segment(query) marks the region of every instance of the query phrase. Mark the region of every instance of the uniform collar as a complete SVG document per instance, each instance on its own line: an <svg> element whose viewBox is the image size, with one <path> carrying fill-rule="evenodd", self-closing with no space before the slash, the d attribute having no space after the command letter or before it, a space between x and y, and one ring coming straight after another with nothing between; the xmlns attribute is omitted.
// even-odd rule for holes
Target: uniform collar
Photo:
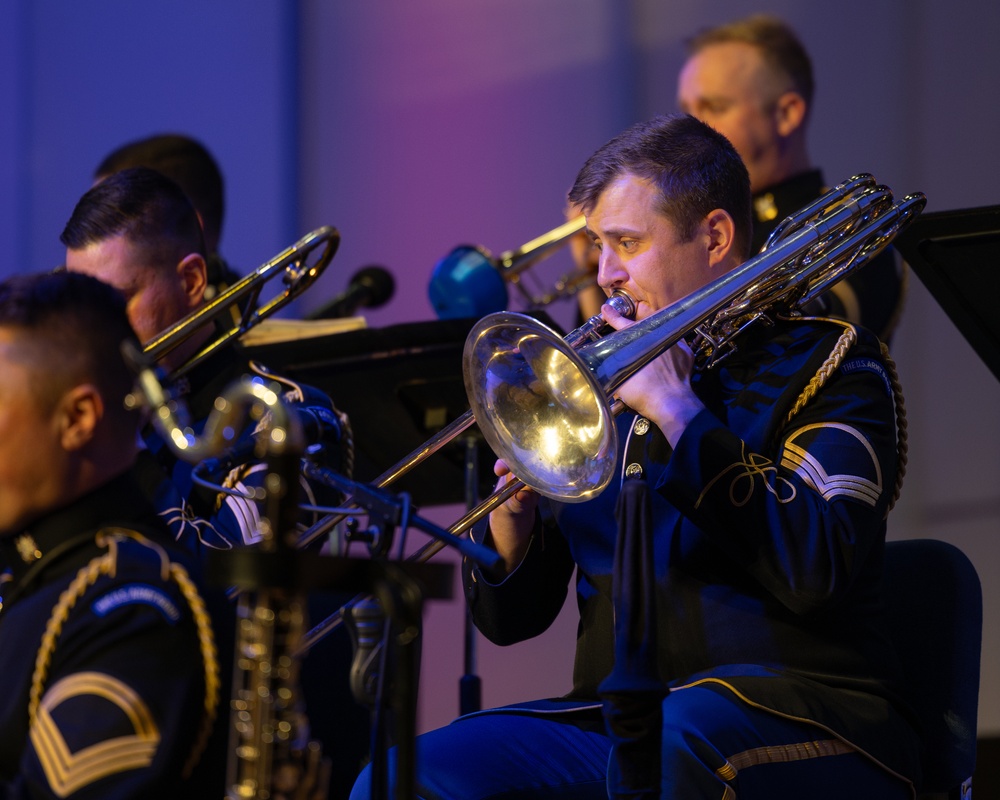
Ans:
<svg viewBox="0 0 1000 800"><path fill-rule="evenodd" d="M765 188L753 194L753 209L756 222L761 223L778 221L805 206L817 198L822 193L824 186L823 176L820 170L810 170L791 177L774 185Z"/></svg>
<svg viewBox="0 0 1000 800"><path fill-rule="evenodd" d="M155 513L141 494L131 469L75 501L36 520L21 533L0 539L0 571L9 570L14 584L39 562L61 551L66 543L109 524L112 519L131 520ZM115 509L111 515L108 509Z"/></svg>

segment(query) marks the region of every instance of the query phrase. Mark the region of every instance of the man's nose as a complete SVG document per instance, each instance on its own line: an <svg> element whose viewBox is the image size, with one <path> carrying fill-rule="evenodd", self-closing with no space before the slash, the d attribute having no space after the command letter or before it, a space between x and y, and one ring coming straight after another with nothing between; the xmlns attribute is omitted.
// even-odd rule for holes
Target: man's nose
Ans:
<svg viewBox="0 0 1000 800"><path fill-rule="evenodd" d="M621 261L612 248L603 248L600 252L598 271L598 283L602 289L611 291L626 280L628 276L622 267Z"/></svg>

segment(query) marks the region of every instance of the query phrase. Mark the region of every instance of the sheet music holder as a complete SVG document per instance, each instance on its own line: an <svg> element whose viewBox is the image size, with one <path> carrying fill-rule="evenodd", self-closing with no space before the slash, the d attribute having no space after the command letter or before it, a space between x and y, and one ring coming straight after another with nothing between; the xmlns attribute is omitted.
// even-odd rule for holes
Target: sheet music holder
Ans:
<svg viewBox="0 0 1000 800"><path fill-rule="evenodd" d="M996 378L1000 381L1000 312L995 304L1000 292L1000 205L992 206L922 214L894 239L893 244Z"/></svg>
<svg viewBox="0 0 1000 800"><path fill-rule="evenodd" d="M246 353L278 374L315 386L328 394L338 408L349 416L355 442L354 480L369 483L409 454L470 408L461 371L464 342L476 318L438 320L359 330L277 343L273 342L245 348ZM417 506L465 503L466 444L460 436L387 488L396 492L408 492ZM479 437L477 457L481 497L491 494L494 481L493 466L496 458L475 427L466 433ZM531 313L554 327L545 312Z"/></svg>

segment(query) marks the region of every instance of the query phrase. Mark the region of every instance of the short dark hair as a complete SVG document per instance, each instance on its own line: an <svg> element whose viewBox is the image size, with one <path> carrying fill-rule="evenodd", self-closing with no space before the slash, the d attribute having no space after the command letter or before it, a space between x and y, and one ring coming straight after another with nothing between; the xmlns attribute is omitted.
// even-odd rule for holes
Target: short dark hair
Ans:
<svg viewBox="0 0 1000 800"><path fill-rule="evenodd" d="M217 161L203 144L192 137L180 134L158 134L124 144L106 156L95 171L94 178L101 180L116 172L136 167L147 167L160 172L178 184L188 197L201 217L210 239L217 241L220 237L225 213L224 180Z"/></svg>
<svg viewBox="0 0 1000 800"><path fill-rule="evenodd" d="M689 240L706 215L718 207L727 211L735 222L735 247L744 257L748 254L751 237L751 193L747 169L728 139L690 115L674 114L661 116L633 125L598 149L582 167L569 194L569 200L586 214L591 211L606 188L621 175L632 174L650 181L660 189L660 211L677 226L682 237Z"/></svg>
<svg viewBox="0 0 1000 800"><path fill-rule="evenodd" d="M736 42L744 43L757 47L770 67L790 79L795 89L806 100L807 108L811 107L815 87L812 63L808 53L796 33L784 20L770 14L754 14L745 18L703 30L687 40L686 45L689 55L694 55L709 45Z"/></svg>
<svg viewBox="0 0 1000 800"><path fill-rule="evenodd" d="M205 254L204 238L193 206L177 184L160 173L148 168L132 168L115 173L91 188L78 202L60 237L60 241L70 249L77 250L121 235L134 246L141 249L150 266L165 268L174 266L191 253Z"/></svg>
<svg viewBox="0 0 1000 800"><path fill-rule="evenodd" d="M125 299L116 289L88 275L60 270L47 273L15 275L0 283L0 327L22 330L27 362L39 377L32 387L41 405L48 409L70 386L85 382L93 382L104 397L110 413L123 412L122 403L134 384L134 377L122 354L121 345L127 340L140 347L137 338L128 320Z"/></svg>

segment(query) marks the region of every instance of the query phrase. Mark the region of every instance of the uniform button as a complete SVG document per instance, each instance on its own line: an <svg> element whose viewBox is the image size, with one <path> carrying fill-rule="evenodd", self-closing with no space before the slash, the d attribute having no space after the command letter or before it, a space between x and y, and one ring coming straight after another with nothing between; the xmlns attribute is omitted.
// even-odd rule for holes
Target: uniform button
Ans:
<svg viewBox="0 0 1000 800"><path fill-rule="evenodd" d="M643 435L648 432L650 425L649 421L646 418L638 417L634 423L633 432L638 435Z"/></svg>
<svg viewBox="0 0 1000 800"><path fill-rule="evenodd" d="M626 466L625 473L626 478L639 477L643 474L643 469L641 465L634 462Z"/></svg>

